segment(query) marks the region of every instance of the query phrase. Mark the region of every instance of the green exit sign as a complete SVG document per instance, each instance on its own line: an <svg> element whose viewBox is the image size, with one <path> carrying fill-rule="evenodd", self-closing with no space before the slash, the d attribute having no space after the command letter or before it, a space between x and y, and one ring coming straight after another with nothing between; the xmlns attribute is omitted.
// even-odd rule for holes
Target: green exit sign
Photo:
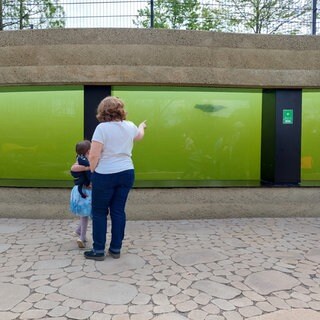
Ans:
<svg viewBox="0 0 320 320"><path fill-rule="evenodd" d="M283 113L282 122L284 124L293 124L293 109L283 109Z"/></svg>

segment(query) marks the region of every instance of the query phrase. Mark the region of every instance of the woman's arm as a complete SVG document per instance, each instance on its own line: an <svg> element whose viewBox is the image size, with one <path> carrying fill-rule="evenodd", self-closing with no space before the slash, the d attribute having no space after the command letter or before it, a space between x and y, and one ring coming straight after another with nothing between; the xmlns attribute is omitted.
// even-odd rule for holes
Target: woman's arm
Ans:
<svg viewBox="0 0 320 320"><path fill-rule="evenodd" d="M147 126L146 124L146 120L141 123L140 124L138 127L138 133L136 137L135 136L134 141L141 140L144 136L145 131L144 133L144 131Z"/></svg>
<svg viewBox="0 0 320 320"><path fill-rule="evenodd" d="M90 167L88 166L79 165L78 163L74 163L71 168L71 171L78 172L89 171L90 169Z"/></svg>
<svg viewBox="0 0 320 320"><path fill-rule="evenodd" d="M99 142L95 141L92 141L91 146L89 157L90 167L91 172L94 172L96 167L97 167L101 154L103 148L103 144Z"/></svg>

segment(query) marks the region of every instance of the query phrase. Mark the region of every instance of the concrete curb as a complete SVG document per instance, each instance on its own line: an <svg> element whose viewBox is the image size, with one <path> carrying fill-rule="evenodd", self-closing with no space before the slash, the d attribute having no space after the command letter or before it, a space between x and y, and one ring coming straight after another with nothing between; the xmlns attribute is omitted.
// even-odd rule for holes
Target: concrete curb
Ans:
<svg viewBox="0 0 320 320"><path fill-rule="evenodd" d="M127 205L127 212L128 220L196 219L221 218L272 217L315 217L320 216L320 190L314 187L282 188L264 188L185 188L163 189L133 189L130 194ZM73 214L69 213L69 203L70 189L30 188L0 188L0 218L43 218L58 219L71 218Z"/></svg>

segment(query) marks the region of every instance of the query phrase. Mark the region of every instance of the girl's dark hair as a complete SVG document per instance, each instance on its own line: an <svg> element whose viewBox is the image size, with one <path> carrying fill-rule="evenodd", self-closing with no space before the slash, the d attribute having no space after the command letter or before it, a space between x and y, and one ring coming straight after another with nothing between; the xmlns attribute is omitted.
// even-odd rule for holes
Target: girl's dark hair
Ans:
<svg viewBox="0 0 320 320"><path fill-rule="evenodd" d="M98 106L96 118L97 118L99 122L121 121L125 120L126 118L126 113L124 109L124 105L123 101L116 97L110 96L103 99Z"/></svg>
<svg viewBox="0 0 320 320"><path fill-rule="evenodd" d="M77 155L84 155L90 150L91 146L91 142L88 140L84 140L82 141L81 141L76 144L76 148L75 148Z"/></svg>

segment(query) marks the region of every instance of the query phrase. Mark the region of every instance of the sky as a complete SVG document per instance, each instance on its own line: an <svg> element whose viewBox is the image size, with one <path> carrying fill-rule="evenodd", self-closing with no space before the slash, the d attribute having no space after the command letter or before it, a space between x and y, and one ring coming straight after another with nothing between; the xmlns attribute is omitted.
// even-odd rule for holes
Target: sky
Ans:
<svg viewBox="0 0 320 320"><path fill-rule="evenodd" d="M114 0L116 1L108 0L59 0L59 2L64 8L66 19L66 28L95 27L136 27L133 23L138 10L147 6L149 2L142 0Z"/></svg>

